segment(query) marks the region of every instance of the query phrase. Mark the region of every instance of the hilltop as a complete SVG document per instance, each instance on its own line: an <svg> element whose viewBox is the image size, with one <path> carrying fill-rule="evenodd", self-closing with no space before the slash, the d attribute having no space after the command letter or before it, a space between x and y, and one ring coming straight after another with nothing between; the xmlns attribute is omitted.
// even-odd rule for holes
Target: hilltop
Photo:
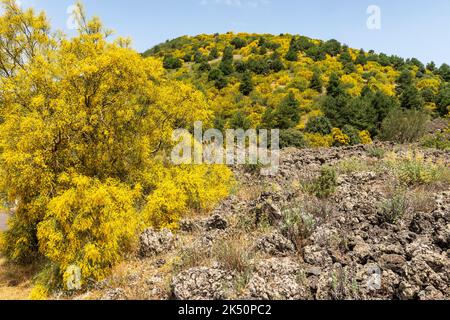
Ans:
<svg viewBox="0 0 450 320"><path fill-rule="evenodd" d="M414 58L408 59L349 47L335 40L323 41L302 36L283 34L277 36L265 34L228 33L214 35L184 36L156 46L142 54L162 59L169 77L193 84L206 95L215 116L215 127L219 129L228 128L279 128L283 130L283 146L310 147L326 147L369 142L371 138L383 135L383 122L409 115L408 120L421 122L421 115L434 118L448 115L450 102L450 68L446 63L439 67L432 62L426 65ZM388 127L384 135L386 139L398 138L396 133L388 132ZM418 137L412 136L400 140L413 140ZM411 110L419 111L415 116Z"/></svg>

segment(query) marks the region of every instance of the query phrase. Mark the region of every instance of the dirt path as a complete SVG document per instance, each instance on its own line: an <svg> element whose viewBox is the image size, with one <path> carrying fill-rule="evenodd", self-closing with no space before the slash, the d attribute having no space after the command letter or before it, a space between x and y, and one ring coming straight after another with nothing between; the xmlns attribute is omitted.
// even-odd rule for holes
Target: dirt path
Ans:
<svg viewBox="0 0 450 320"><path fill-rule="evenodd" d="M7 227L7 219L8 217L6 213L2 211L0 211L0 232L5 231L6 231Z"/></svg>

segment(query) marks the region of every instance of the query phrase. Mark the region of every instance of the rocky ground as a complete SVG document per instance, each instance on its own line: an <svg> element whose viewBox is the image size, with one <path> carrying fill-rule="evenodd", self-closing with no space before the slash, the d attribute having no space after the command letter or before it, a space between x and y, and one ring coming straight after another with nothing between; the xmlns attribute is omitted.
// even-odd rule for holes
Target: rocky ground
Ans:
<svg viewBox="0 0 450 320"><path fill-rule="evenodd" d="M222 202L209 216L188 218L183 221L179 232L148 230L142 234L138 254L116 269L112 277L94 287L82 296L72 297L79 299L350 299L450 299L450 262L449 258L450 222L450 188L447 180L430 184L404 186L393 172L383 165L386 151L404 157L409 147L381 145L318 150L284 150L279 174L274 177L262 177L255 171L244 168L236 169L240 184L236 194ZM323 166L333 166L338 172L337 189L327 197L318 198L307 189L308 183L318 177ZM393 218L380 208L384 200L395 198L401 192L404 201L397 205L402 206L404 214ZM438 151L424 151L425 160L449 168L450 153Z"/></svg>

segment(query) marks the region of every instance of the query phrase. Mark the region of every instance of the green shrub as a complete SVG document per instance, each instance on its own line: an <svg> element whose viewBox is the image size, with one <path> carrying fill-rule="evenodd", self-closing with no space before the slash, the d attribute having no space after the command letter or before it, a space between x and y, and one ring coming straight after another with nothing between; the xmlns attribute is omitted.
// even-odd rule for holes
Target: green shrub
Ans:
<svg viewBox="0 0 450 320"><path fill-rule="evenodd" d="M340 162L337 166L337 168L340 173L349 174L355 172L360 172L364 171L369 170L369 166L368 166L367 162L361 160L357 158L350 158Z"/></svg>
<svg viewBox="0 0 450 320"><path fill-rule="evenodd" d="M407 202L406 198L402 195L396 195L391 198L383 200L384 201L380 202L378 212L383 222L392 224L396 224L406 213L407 209Z"/></svg>
<svg viewBox="0 0 450 320"><path fill-rule="evenodd" d="M386 149L385 151L383 148L371 146L372 147L369 147L367 151L369 156L374 158L381 159L379 160L383 159L386 153Z"/></svg>
<svg viewBox="0 0 450 320"><path fill-rule="evenodd" d="M402 157L395 156L387 161L401 182L407 185L428 185L441 182L446 183L450 183L450 169L443 163L438 162L440 161L435 162L425 159L424 155L420 152L410 151L406 156Z"/></svg>
<svg viewBox="0 0 450 320"><path fill-rule="evenodd" d="M306 212L303 207L293 208L284 210L283 214L283 218L281 228L281 232L287 239L291 240L298 249L302 247L304 240L310 237L314 230L315 225L315 221L314 217Z"/></svg>
<svg viewBox="0 0 450 320"><path fill-rule="evenodd" d="M327 135L331 133L333 127L330 121L327 117L321 116L322 117L318 117L310 119L307 123L305 129L306 132L311 133L319 133L323 135Z"/></svg>
<svg viewBox="0 0 450 320"><path fill-rule="evenodd" d="M415 142L419 139L424 136L429 118L427 114L420 110L413 109L409 110L394 109L394 110L390 112L382 124L382 128L380 137L384 140L400 143L408 143Z"/></svg>
<svg viewBox="0 0 450 320"><path fill-rule="evenodd" d="M350 125L345 125L342 130L345 135L347 135L350 139L350 145L356 145L361 144L362 140L361 142L360 132L359 130Z"/></svg>
<svg viewBox="0 0 450 320"><path fill-rule="evenodd" d="M321 169L321 173L319 177L314 184L314 191L315 195L319 198L324 198L328 197L336 191L337 183L337 174L335 169L331 167L326 166Z"/></svg>
<svg viewBox="0 0 450 320"><path fill-rule="evenodd" d="M305 148L307 144L305 140L305 138L303 134L300 130L294 129L288 129L286 130L281 130L280 133L280 148L294 147L297 148Z"/></svg>
<svg viewBox="0 0 450 320"><path fill-rule="evenodd" d="M177 69L182 67L183 66L183 62L182 60L175 57L169 55L169 56L164 57L163 65L165 69Z"/></svg>
<svg viewBox="0 0 450 320"><path fill-rule="evenodd" d="M429 148L441 150L450 150L450 133L439 133L435 134L431 134L424 137L421 142L421 145L426 148Z"/></svg>

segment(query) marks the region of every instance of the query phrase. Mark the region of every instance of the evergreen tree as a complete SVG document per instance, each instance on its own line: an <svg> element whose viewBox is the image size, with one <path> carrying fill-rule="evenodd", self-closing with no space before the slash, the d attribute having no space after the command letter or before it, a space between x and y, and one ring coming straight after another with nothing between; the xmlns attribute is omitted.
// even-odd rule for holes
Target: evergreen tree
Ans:
<svg viewBox="0 0 450 320"><path fill-rule="evenodd" d="M447 116L450 112L450 84L446 84L446 85L441 87L437 97L436 100L439 114L442 116Z"/></svg>
<svg viewBox="0 0 450 320"><path fill-rule="evenodd" d="M282 61L281 60L280 55L279 53L275 51L271 56L269 60L268 61L269 67L272 71L277 72L283 71L285 67Z"/></svg>
<svg viewBox="0 0 450 320"><path fill-rule="evenodd" d="M363 66L367 64L368 60L365 51L362 49L361 49L355 61L355 64L359 65L358 64Z"/></svg>
<svg viewBox="0 0 450 320"><path fill-rule="evenodd" d="M314 72L313 76L310 83L310 88L317 91L317 92L322 93L323 91L323 83L320 70L316 69Z"/></svg>
<svg viewBox="0 0 450 320"><path fill-rule="evenodd" d="M344 88L339 76L335 73L331 73L329 81L327 88L327 95L335 98L341 95L345 94Z"/></svg>
<svg viewBox="0 0 450 320"><path fill-rule="evenodd" d="M283 129L287 129L295 127L298 123L300 119L300 114L299 103L292 92L290 92L287 97L283 100L276 110L275 113L275 122L276 128Z"/></svg>
<svg viewBox="0 0 450 320"><path fill-rule="evenodd" d="M450 67L449 65L444 63L439 69L439 74L446 82L450 82Z"/></svg>
<svg viewBox="0 0 450 320"><path fill-rule="evenodd" d="M412 74L410 70L406 68L404 68L401 73L399 77L396 82L397 82L397 86L396 90L399 95L407 88L412 86L413 82L413 78Z"/></svg>
<svg viewBox="0 0 450 320"><path fill-rule="evenodd" d="M163 61L163 65L165 69L176 69L181 68L183 64L182 60L175 57L171 55L167 55L169 56L165 56Z"/></svg>
<svg viewBox="0 0 450 320"><path fill-rule="evenodd" d="M242 82L239 89L240 91L243 95L247 96L253 91L254 87L251 74L247 71L248 72L245 72L242 78Z"/></svg>
<svg viewBox="0 0 450 320"><path fill-rule="evenodd" d="M406 87L400 97L401 107L405 109L414 109L418 110L423 108L424 104L424 101L417 88L413 85Z"/></svg>
<svg viewBox="0 0 450 320"><path fill-rule="evenodd" d="M432 60L431 62L427 64L426 68L431 72L435 72L436 70L436 65Z"/></svg>
<svg viewBox="0 0 450 320"><path fill-rule="evenodd" d="M316 117L309 120L306 125L305 130L306 132L313 133L319 133L323 135L327 135L331 133L333 127L330 121L327 117L321 116L320 117Z"/></svg>
<svg viewBox="0 0 450 320"><path fill-rule="evenodd" d="M225 48L223 53L222 62L233 62L233 48L229 46Z"/></svg>
<svg viewBox="0 0 450 320"><path fill-rule="evenodd" d="M218 58L219 58L219 53L217 48L215 47L213 47L210 52L208 58L209 61L214 60Z"/></svg>
<svg viewBox="0 0 450 320"><path fill-rule="evenodd" d="M240 49L246 47L247 45L247 43L245 39L239 37L235 37L230 43L237 49Z"/></svg>

